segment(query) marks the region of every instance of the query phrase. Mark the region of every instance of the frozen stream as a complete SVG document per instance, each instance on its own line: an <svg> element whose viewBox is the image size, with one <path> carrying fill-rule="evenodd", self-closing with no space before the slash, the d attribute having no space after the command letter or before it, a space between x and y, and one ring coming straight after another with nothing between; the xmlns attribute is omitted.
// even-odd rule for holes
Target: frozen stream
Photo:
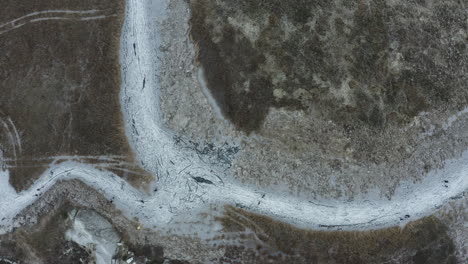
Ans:
<svg viewBox="0 0 468 264"><path fill-rule="evenodd" d="M282 195L240 185L230 178L223 168L212 167L203 162L192 150L179 148L174 142L174 135L161 126L160 113L158 101L158 49L160 41L157 22L163 20L169 0L128 0L124 27L121 39L121 53L122 77L121 100L125 120L127 136L139 160L147 170L160 177L153 187L159 190L150 195L138 191L121 179L109 172L103 172L88 165L70 161L54 166L43 174L30 189L17 194L8 183L8 171L0 172L0 234L9 232L14 225L13 219L19 212L32 203L59 180L70 179L78 179L91 186L109 198L114 198L114 203L129 217L138 217L141 223L148 226L169 224L174 219L197 219L199 211L208 210L209 204L235 204L261 214L265 214L301 227L315 228L372 229L401 224L428 215L452 198L460 195L468 189L468 151L458 159L448 161L444 169L430 172L422 182L416 184L402 182L391 201L374 195L349 202L329 200L311 201L300 200L292 196ZM203 178L205 182L194 180Z"/></svg>

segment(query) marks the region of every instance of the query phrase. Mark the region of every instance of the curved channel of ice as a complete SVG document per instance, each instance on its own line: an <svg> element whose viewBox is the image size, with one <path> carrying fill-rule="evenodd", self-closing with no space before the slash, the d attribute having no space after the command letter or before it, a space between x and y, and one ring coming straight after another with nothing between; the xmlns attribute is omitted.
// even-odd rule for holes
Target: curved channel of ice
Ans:
<svg viewBox="0 0 468 264"><path fill-rule="evenodd" d="M408 215L412 219L428 214L452 197L464 192L468 186L468 152L457 160L448 161L444 169L430 173L420 184L402 183L391 201L384 199L372 197L351 202L322 201L312 202L300 200L290 196L268 194L262 199L262 190L256 190L236 184L225 175L203 163L192 152L178 149L174 143L173 135L162 127L158 99L159 85L157 75L160 64L158 60L158 49L160 42L157 21L164 19L168 1L164 0L143 1L129 0L127 19L122 38L122 63L127 70L123 72L124 76L122 99L127 124L134 124L133 127L127 127L128 136L141 160L146 164L148 169L154 172L164 172L167 177L162 184L162 188L181 201L175 208L184 211L191 207L204 206L200 202L222 202L239 204L252 210L274 216L299 225L311 227L332 226L356 229L363 228L373 228L397 224ZM197 190L186 182L194 183L189 176L202 176L216 182L215 174L223 179L223 183L218 182L214 185L204 185ZM200 194L200 200L185 199L187 195L195 195ZM141 87L144 79L146 83L145 88ZM133 133L131 129L136 129L139 133Z"/></svg>
<svg viewBox="0 0 468 264"><path fill-rule="evenodd" d="M163 227L174 219L197 217L197 213L208 208L210 204L235 204L258 213L265 214L301 227L316 228L351 229L375 229L404 223L429 214L449 200L460 197L468 190L468 151L459 158L447 161L444 169L431 172L419 183L402 183L391 200L370 195L366 198L349 202L341 201L305 201L291 196L265 192L264 190L243 186L230 179L223 169L212 167L202 161L193 151L180 148L174 141L174 135L161 126L158 96L159 85L158 80L158 49L160 40L156 23L164 19L169 0L127 0L126 16L121 41L122 88L121 97L127 136L139 159L146 169L159 176L153 187L158 190L149 196L133 188L123 180L109 172L102 172L89 165L70 161L56 165L42 175L31 188L17 194L9 184L7 171L0 172L0 234L10 231L14 226L14 217L60 180L78 179L91 186L113 201L129 217L137 217L143 225ZM211 181L212 185L195 181L196 176Z"/></svg>

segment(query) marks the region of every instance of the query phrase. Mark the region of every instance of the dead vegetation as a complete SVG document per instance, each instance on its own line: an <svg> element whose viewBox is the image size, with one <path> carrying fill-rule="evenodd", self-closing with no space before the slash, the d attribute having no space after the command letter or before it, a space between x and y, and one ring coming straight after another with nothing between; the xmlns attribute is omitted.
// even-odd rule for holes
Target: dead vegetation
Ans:
<svg viewBox="0 0 468 264"><path fill-rule="evenodd" d="M225 215L219 219L223 225L227 234L242 232L247 233L241 241L243 245L248 245L247 241L254 241L257 246L249 249L244 247L232 246L227 247L228 253L248 261L259 261L255 263L286 263L280 261L289 261L289 263L411 263L420 264L457 263L454 254L454 245L447 233L447 227L438 219L434 217L427 217L410 223L403 228L397 227L368 231L319 231L299 229L288 224L276 221L268 217L251 213L239 208L227 206Z"/></svg>
<svg viewBox="0 0 468 264"><path fill-rule="evenodd" d="M51 163L57 163L67 160L86 162L90 159L97 167L110 170L123 177L136 186L150 181L154 178L134 162L133 154L126 139L119 100L120 82L119 43L124 11L124 1L50 1L42 0L32 3L5 2L0 12L1 22L9 29L0 35L0 89L2 93L0 100L0 121L6 125L0 125L0 149L3 153L6 166L10 171L10 182L18 191L28 188ZM106 158L119 156L118 161L109 162Z"/></svg>

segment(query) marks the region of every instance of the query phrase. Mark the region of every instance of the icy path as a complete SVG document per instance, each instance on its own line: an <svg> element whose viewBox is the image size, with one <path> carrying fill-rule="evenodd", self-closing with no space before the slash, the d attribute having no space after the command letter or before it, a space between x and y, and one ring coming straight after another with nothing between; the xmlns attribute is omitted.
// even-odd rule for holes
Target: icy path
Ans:
<svg viewBox="0 0 468 264"><path fill-rule="evenodd" d="M121 40L122 87L121 98L125 120L127 136L139 159L146 169L159 176L159 180L152 187L158 190L149 196L140 192L115 175L97 170L90 165L71 162L61 163L43 174L29 190L17 194L8 183L7 171L0 174L0 234L7 232L13 227L13 219L22 209L31 204L59 180L78 179L90 185L110 199L129 217L137 217L143 225L163 227L175 219L197 219L197 213L208 208L210 204L235 204L258 213L266 214L302 227L344 229L372 229L401 224L429 214L449 200L460 197L468 188L468 151L460 159L448 161L444 169L431 172L422 182L415 184L402 182L392 200L382 199L375 195L351 202L337 201L303 201L290 196L269 193L239 185L229 178L222 168L213 168L202 162L192 150L178 148L174 141L174 135L160 126L157 71L159 66L158 57L159 37L157 31L157 23L164 19L165 13L169 0L128 0L125 23Z"/></svg>
<svg viewBox="0 0 468 264"><path fill-rule="evenodd" d="M33 12L12 20L6 23L0 24L0 35L8 32L12 30L20 28L30 23L33 23L50 20L60 20L83 21L101 19L116 16L115 14L109 13L109 10L45 10L43 11Z"/></svg>

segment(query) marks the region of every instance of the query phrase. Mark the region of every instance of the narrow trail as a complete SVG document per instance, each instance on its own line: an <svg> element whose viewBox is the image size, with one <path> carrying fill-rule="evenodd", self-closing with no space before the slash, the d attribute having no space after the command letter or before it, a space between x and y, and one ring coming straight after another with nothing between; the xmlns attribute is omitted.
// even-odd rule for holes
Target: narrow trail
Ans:
<svg viewBox="0 0 468 264"><path fill-rule="evenodd" d="M51 20L61 20L80 21L84 21L100 19L104 19L110 17L116 16L112 10L81 10L83 11L75 10L44 10L30 13L7 22L0 24L0 35L4 34L13 30L18 29L28 24Z"/></svg>
<svg viewBox="0 0 468 264"><path fill-rule="evenodd" d="M228 170L222 166L213 166L204 162L193 150L182 148L175 143L175 135L161 126L158 96L159 85L156 73L160 67L157 57L157 48L161 42L158 32L158 21L163 20L169 0L128 0L125 21L121 39L121 54L122 76L121 101L127 136L139 160L147 170L158 176L159 180L152 185L154 192L150 195L137 190L120 178L110 172L101 171L90 165L71 160L53 166L40 177L31 188L17 194L8 183L8 171L0 172L0 234L9 232L16 224L13 218L60 180L78 179L91 186L113 202L128 218L137 217L143 225L163 227L170 224L175 219L198 219L198 212L209 209L211 204L232 204L261 214L265 214L301 227L320 229L347 230L361 230L374 229L403 224L430 214L449 200L463 198L468 188L468 152L464 153L460 158L448 161L443 169L432 171L419 183L402 182L391 201L373 194L353 201L323 200L305 201L286 194L269 193L264 190L241 185L230 178Z"/></svg>

